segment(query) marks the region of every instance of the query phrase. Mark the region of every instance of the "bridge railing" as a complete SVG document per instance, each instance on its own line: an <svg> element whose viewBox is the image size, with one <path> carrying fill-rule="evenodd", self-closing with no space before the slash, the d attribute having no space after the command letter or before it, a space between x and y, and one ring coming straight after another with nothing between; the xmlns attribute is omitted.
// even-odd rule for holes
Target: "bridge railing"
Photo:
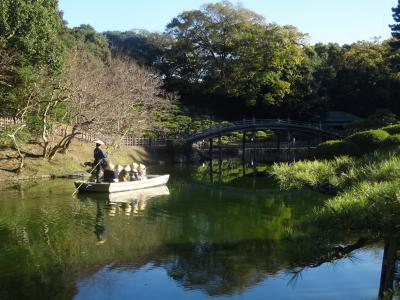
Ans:
<svg viewBox="0 0 400 300"><path fill-rule="evenodd" d="M182 137L183 139L188 140L199 138L203 136L207 136L217 134L224 131L235 131L235 129L240 130L244 127L251 126L257 127L257 125L270 126L279 125L291 127L295 127L297 126L309 129L318 131L322 131L326 130L335 135L341 135L338 131L331 129L327 130L327 127L322 123L296 121L288 119L245 119L238 121L227 124L220 124L214 125L203 131L189 134Z"/></svg>

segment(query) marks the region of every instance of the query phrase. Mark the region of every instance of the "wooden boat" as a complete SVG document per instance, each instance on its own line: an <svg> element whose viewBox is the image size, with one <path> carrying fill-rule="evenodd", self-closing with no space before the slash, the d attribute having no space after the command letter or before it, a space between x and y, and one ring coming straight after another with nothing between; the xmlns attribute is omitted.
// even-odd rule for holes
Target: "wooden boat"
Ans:
<svg viewBox="0 0 400 300"><path fill-rule="evenodd" d="M84 181L79 180L74 182L76 188L81 192L89 192L110 193L127 191L143 189L159 186L165 185L169 179L169 174L165 175L148 175L146 179L139 180L135 181L119 182L114 182L110 183L104 182L99 183Z"/></svg>

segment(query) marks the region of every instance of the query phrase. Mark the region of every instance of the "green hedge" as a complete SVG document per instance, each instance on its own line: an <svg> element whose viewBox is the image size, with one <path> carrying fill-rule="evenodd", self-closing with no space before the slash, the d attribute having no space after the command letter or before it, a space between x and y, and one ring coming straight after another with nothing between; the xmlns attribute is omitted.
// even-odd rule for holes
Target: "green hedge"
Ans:
<svg viewBox="0 0 400 300"><path fill-rule="evenodd" d="M392 147L400 146L400 134L397 134L387 137L383 143L383 147L389 148Z"/></svg>
<svg viewBox="0 0 400 300"><path fill-rule="evenodd" d="M391 125L381 128L381 129L387 132L392 135L399 134L400 134L400 124L393 124L395 125Z"/></svg>
<svg viewBox="0 0 400 300"><path fill-rule="evenodd" d="M346 138L346 140L352 142L357 145L360 150L360 154L365 153L376 150L377 149L382 146L385 140L389 137L389 133L381 129L377 129L375 130L371 130L359 132L353 134Z"/></svg>
<svg viewBox="0 0 400 300"><path fill-rule="evenodd" d="M315 154L316 158L321 159L331 159L338 156L345 155L353 156L358 155L360 151L357 145L354 143L350 141L344 140L331 140L323 143L317 146Z"/></svg>

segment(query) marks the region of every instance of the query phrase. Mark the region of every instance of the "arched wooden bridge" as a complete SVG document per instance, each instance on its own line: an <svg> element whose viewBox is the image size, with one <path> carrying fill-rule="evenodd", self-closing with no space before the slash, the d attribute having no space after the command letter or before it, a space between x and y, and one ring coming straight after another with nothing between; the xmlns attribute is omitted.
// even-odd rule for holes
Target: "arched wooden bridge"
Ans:
<svg viewBox="0 0 400 300"><path fill-rule="evenodd" d="M284 119L252 119L248 120L244 120L238 121L224 125L220 124L209 128L201 132L184 136L183 139L188 143L192 143L234 132L255 131L261 130L284 131L298 132L311 134L317 136L323 136L327 138L337 139L343 137L341 133L325 127L322 124L316 123L295 121Z"/></svg>

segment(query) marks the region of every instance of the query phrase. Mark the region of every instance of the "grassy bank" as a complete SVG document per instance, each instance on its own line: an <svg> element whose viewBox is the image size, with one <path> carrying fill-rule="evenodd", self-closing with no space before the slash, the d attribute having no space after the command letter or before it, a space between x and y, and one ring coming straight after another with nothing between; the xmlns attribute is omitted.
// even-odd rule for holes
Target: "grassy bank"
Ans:
<svg viewBox="0 0 400 300"><path fill-rule="evenodd" d="M25 164L21 172L17 173L14 171L18 165L18 161L15 151L8 147L4 147L0 148L0 181L18 180L22 180L34 178L41 178L62 177L85 173L85 169L81 164L93 160L93 152L94 144L74 140L69 150L65 153L57 154L55 158L51 161L41 158L42 147L36 143L28 143L21 149L25 156ZM161 164L168 160L168 156L161 151L151 151L143 147L136 146L134 147L122 147L116 149L111 147L105 147L105 150L113 162L117 164L126 164L134 162L142 162L148 165L155 164Z"/></svg>
<svg viewBox="0 0 400 300"><path fill-rule="evenodd" d="M305 161L292 164L275 164L272 168L272 173L279 182L282 189L300 189L305 187L335 196L327 201L322 209L312 212L307 221L332 230L342 229L349 230L376 230L383 233L395 230L400 222L400 195L399 191L400 177L400 149L396 148L389 151L381 150L356 158L343 156L330 160Z"/></svg>

